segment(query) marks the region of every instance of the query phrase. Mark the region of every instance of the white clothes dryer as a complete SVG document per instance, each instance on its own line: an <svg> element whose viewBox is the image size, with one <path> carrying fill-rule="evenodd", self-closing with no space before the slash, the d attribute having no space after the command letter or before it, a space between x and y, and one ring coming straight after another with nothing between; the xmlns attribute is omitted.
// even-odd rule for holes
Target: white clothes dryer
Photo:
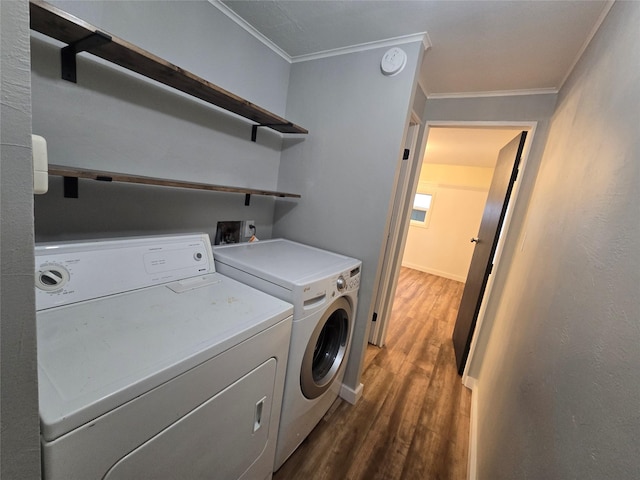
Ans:
<svg viewBox="0 0 640 480"><path fill-rule="evenodd" d="M214 258L217 271L293 304L294 312L291 341L276 454L275 471L284 463L322 418L339 394L348 357L356 313L361 265L359 260L283 239L276 239L249 243L214 247Z"/></svg>
<svg viewBox="0 0 640 480"><path fill-rule="evenodd" d="M215 272L209 237L203 234L38 245L35 250L39 393L43 474L44 480L205 479L268 479L272 476L293 311L292 305Z"/></svg>

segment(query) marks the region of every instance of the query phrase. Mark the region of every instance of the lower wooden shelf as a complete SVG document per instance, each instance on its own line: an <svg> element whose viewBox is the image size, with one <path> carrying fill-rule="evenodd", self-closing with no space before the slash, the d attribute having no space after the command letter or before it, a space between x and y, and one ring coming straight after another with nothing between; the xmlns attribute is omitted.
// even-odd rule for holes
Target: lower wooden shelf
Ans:
<svg viewBox="0 0 640 480"><path fill-rule="evenodd" d="M65 197L77 197L77 179L81 178L109 182L119 182L182 188L233 193L240 193L245 194L245 205L249 204L250 195L255 195L296 198L301 198L301 195L292 193L237 187L232 187L220 185L175 180L144 176L126 174L55 165L49 165L48 171L49 175L61 176L65 177Z"/></svg>

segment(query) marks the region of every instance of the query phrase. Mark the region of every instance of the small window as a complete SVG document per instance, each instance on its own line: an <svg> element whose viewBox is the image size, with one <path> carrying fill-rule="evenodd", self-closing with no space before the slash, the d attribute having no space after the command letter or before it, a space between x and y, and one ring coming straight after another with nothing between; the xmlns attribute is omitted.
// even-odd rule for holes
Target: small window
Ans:
<svg viewBox="0 0 640 480"><path fill-rule="evenodd" d="M411 214L411 224L424 227L428 227L429 215L431 208L433 198L433 194L421 193L416 193Z"/></svg>

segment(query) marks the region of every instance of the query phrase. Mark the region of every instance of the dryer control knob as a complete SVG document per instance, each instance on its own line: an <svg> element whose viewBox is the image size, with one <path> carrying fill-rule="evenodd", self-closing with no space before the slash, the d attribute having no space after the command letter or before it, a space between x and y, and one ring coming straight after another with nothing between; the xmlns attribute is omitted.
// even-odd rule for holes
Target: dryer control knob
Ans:
<svg viewBox="0 0 640 480"><path fill-rule="evenodd" d="M344 290L346 286L346 282L343 276L339 276L341 277L338 277L336 284L337 289L340 291Z"/></svg>
<svg viewBox="0 0 640 480"><path fill-rule="evenodd" d="M67 269L60 265L45 265L40 271L36 272L36 285L40 290L47 291L53 291L58 290L65 286L69 279L70 275Z"/></svg>

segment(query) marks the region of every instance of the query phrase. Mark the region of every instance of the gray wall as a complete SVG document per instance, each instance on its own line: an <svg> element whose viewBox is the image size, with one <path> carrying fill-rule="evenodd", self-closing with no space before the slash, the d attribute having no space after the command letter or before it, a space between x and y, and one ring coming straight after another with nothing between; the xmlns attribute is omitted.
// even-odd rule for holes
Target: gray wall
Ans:
<svg viewBox="0 0 640 480"><path fill-rule="evenodd" d="M418 83L415 94L412 108L412 112L416 114L420 118L424 111L427 100L427 97L425 93L422 89Z"/></svg>
<svg viewBox="0 0 640 480"><path fill-rule="evenodd" d="M8 479L40 479L39 440L34 293L33 224L31 141L31 123L29 61L28 6L26 1L1 1L0 6L1 95L0 106L0 268L0 424L0 477Z"/></svg>
<svg viewBox="0 0 640 480"><path fill-rule="evenodd" d="M517 252L513 259L478 382L478 479L637 479L640 473L640 378L637 371L640 364L640 248L640 212L639 207L640 159L640 66L638 62L640 2L616 2L562 91L550 127L549 136Z"/></svg>
<svg viewBox="0 0 640 480"><path fill-rule="evenodd" d="M409 54L406 69L396 76L386 77L380 73L380 60L386 48L292 64L287 111L287 115L297 119L311 132L305 142L285 141L281 162L278 187L285 191L301 191L304 197L296 203L277 199L274 234L357 258L363 261L359 302L351 354L344 382L351 388L357 388L369 322L369 311L396 170L404 143L403 138L410 114L416 83L416 73L422 59L424 47L421 41L401 46Z"/></svg>
<svg viewBox="0 0 640 480"><path fill-rule="evenodd" d="M205 0L160 1L156 0L133 1L89 0L54 0L50 3L102 29L208 80L229 91L277 114L284 115L286 105L289 70L289 63L253 37Z"/></svg>
<svg viewBox="0 0 640 480"><path fill-rule="evenodd" d="M223 185L275 190L277 183L282 137L262 128L256 144L250 141L251 123L209 105L85 54L78 56L78 84L61 80L58 43L34 32L32 42L33 131L48 139L49 163ZM248 34L206 1L170 2L54 2L58 6L108 32L117 35L280 115L284 115L290 64ZM250 207L244 207L244 196L240 194L216 194L167 188L101 184L91 181L80 181L80 199L64 199L60 192L61 179L52 177L52 189L46 195L35 197L36 241L203 230L213 236L217 220L255 220L259 237L270 238L274 206L274 198L254 196Z"/></svg>

